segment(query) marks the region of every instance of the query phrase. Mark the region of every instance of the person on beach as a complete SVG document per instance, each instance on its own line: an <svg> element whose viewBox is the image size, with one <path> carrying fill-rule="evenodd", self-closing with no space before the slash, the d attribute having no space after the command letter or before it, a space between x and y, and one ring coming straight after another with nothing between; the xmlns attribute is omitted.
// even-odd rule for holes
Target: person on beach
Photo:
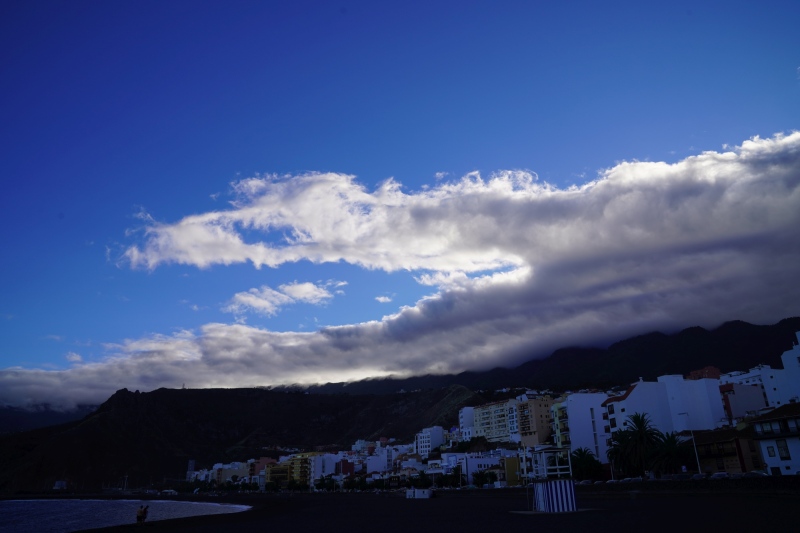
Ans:
<svg viewBox="0 0 800 533"><path fill-rule="evenodd" d="M146 521L148 513L149 505L148 505L143 508L142 521L143 524Z"/></svg>
<svg viewBox="0 0 800 533"><path fill-rule="evenodd" d="M136 515L136 520L137 524L142 524L144 520L144 513L145 513L143 504L138 509Z"/></svg>

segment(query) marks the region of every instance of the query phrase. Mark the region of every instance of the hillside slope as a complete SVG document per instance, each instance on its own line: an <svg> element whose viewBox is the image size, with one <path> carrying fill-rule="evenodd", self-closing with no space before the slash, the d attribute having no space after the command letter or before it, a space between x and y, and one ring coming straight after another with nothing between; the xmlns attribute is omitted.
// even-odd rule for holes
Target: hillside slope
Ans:
<svg viewBox="0 0 800 533"><path fill-rule="evenodd" d="M106 484L116 485L127 474L129 486L144 486L165 478L184 477L188 460L195 459L199 465L210 467L214 462L240 460L266 455L265 450L278 446L311 448L329 446L347 448L358 439L376 439L383 436L409 441L422 426L455 424L460 406L479 404L484 400L464 387L454 386L434 391L379 396L335 395L328 396L253 389L161 389L148 393L119 390L92 414L77 422L6 436L0 440L0 492L48 489L58 479L69 479L78 489L95 490Z"/></svg>

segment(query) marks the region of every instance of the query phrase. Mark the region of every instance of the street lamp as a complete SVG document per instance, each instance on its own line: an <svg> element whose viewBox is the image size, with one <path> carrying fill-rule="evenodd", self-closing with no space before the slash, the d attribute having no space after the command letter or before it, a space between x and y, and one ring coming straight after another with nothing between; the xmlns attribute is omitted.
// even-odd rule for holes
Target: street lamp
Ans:
<svg viewBox="0 0 800 533"><path fill-rule="evenodd" d="M687 415L687 424L689 427L690 433L692 440L697 464L698 474L702 473L700 465L699 456L697 450L696 442L693 434L693 430L691 429L690 422L689 414L686 412L682 412L677 415Z"/></svg>

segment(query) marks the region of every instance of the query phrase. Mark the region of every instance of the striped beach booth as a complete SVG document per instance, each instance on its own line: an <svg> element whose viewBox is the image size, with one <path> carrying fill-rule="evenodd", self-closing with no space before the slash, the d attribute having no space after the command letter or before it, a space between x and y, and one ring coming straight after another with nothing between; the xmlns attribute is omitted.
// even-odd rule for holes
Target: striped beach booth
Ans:
<svg viewBox="0 0 800 533"><path fill-rule="evenodd" d="M535 481L533 485L533 510L540 512L552 513L573 512L577 510L575 498L574 485L572 479L552 479L548 480Z"/></svg>

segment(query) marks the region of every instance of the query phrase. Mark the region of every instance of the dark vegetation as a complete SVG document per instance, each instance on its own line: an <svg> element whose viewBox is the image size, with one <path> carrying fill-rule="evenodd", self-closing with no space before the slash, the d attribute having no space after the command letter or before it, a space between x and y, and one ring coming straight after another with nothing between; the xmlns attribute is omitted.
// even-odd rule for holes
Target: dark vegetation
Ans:
<svg viewBox="0 0 800 533"><path fill-rule="evenodd" d="M127 487L149 487L162 483L165 478L179 479L185 477L188 461L194 459L199 467L210 467L216 462L238 461L283 453L285 449L347 449L356 440L395 437L408 442L421 427L452 424L461 406L479 404L485 400L463 387L453 387L410 394L360 396L354 395L314 395L297 392L289 393L260 389L161 389L147 393L120 390L90 415L79 421L6 436L0 440L0 492L51 489L56 480L65 480L76 490L98 490L107 484L118 488L127 475Z"/></svg>
<svg viewBox="0 0 800 533"><path fill-rule="evenodd" d="M558 391L625 386L641 377L650 381L663 374L683 374L712 364L723 371L746 370L761 363L781 368L780 355L792 346L795 331L800 330L800 318L785 319L774 326L755 326L742 322L727 323L713 331L693 327L673 335L653 333L622 341L606 349L570 348L558 350L546 359L530 361L516 368L400 380L380 379L348 384L328 384L304 390L299 388L261 389L160 389L146 394L121 389L91 414L73 422L0 436L0 492L40 491L52 488L55 480L66 480L72 490L95 491L105 486L120 487L126 478L128 487L150 487L184 477L189 459L195 459L198 468L210 467L215 463L278 455L290 448L312 450L345 449L358 439L394 438L407 443L420 428L436 425L448 427L456 424L460 407L485 403L513 393L496 393L495 389L525 387Z"/></svg>

